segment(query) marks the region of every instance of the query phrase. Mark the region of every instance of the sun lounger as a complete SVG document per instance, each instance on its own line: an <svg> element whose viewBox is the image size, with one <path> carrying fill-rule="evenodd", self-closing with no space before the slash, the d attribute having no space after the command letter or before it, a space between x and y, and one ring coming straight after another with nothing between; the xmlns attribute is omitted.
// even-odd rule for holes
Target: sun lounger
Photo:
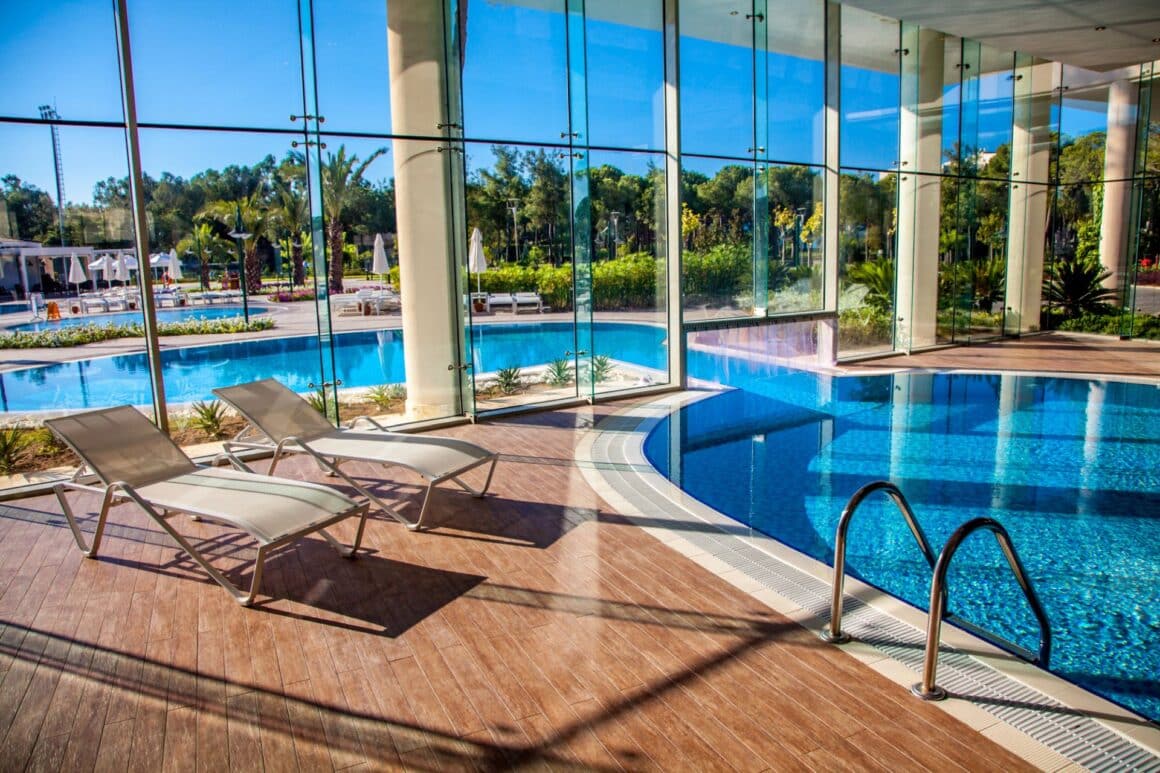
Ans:
<svg viewBox="0 0 1160 773"><path fill-rule="evenodd" d="M105 298L93 296L89 297L81 296L79 301L82 312L87 313L97 312L101 313L109 311L109 307Z"/></svg>
<svg viewBox="0 0 1160 773"><path fill-rule="evenodd" d="M489 311L498 308L502 310L510 309L514 314L516 310L516 305L514 296L510 293L493 293L487 295L487 306Z"/></svg>
<svg viewBox="0 0 1160 773"><path fill-rule="evenodd" d="M475 444L453 438L390 432L373 420L363 417L371 429L336 428L304 399L273 378L212 391L236 409L262 437L250 440L242 436L224 444L227 450L244 449L274 450L270 468L272 475L280 458L289 453L310 454L322 468L339 476L390 515L416 531L423 525L435 487L449 479L478 498L484 496L491 482L497 455ZM410 469L423 477L428 484L418 517L412 521L341 470L339 465L349 461L364 461ZM464 473L481 465L490 465L485 482L481 489L472 488L459 477Z"/></svg>
<svg viewBox="0 0 1160 773"><path fill-rule="evenodd" d="M84 464L72 481L58 483L54 489L80 550L88 557L96 557L110 506L125 501L134 501L170 535L186 553L242 605L250 605L259 591L265 558L271 550L317 531L344 556L353 557L361 544L368 507L324 485L271 478L248 471L242 463L231 458L237 469L196 466L172 441L135 408L124 406L45 420L45 424L78 454ZM171 520L178 512L232 526L249 534L258 544L249 593L244 593L208 562L196 548L172 527ZM66 488L101 494L103 499L92 543L89 548L65 495ZM360 518L353 546L345 549L324 528L350 517ZM89 485L78 482L80 474L94 473L101 485Z"/></svg>
<svg viewBox="0 0 1160 773"><path fill-rule="evenodd" d="M534 292L518 292L513 294L513 313L517 313L523 309L531 310L537 312L541 312L543 308L542 300L539 294Z"/></svg>

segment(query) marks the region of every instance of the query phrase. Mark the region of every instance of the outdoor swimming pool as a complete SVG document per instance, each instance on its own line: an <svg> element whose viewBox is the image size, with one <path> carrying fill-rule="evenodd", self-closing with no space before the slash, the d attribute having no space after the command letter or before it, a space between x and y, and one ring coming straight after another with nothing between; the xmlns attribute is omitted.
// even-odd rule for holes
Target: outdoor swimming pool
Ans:
<svg viewBox="0 0 1160 773"><path fill-rule="evenodd" d="M167 400L174 404L213 399L211 389L272 376L298 392L310 392L309 383L320 383L320 349L316 336L275 339L259 339L162 351L162 368ZM146 356L142 353L69 362L0 373L0 405L5 412L29 412L49 410L76 410L126 404L150 405L152 401ZM576 348L571 323L526 323L476 326L472 350L474 373L481 374L512 366L526 367L545 364ZM336 334L333 338L336 375L347 388L405 382L402 332L397 329ZM593 328L593 351L627 363L664 370L667 359L664 328L626 323L594 323Z"/></svg>
<svg viewBox="0 0 1160 773"><path fill-rule="evenodd" d="M56 321L43 320L8 326L5 331L21 331L36 332L96 324L129 324L142 321L141 311L131 312L107 313L69 317ZM173 309L156 309L157 321L161 323L194 320L205 320L238 317L243 316L243 307L239 305L210 307L185 307ZM257 306L250 308L250 316L266 313L266 309Z"/></svg>
<svg viewBox="0 0 1160 773"><path fill-rule="evenodd" d="M831 565L836 522L848 498L863 484L879 479L893 480L906 495L936 552L962 522L981 515L996 518L1008 529L1048 613L1055 639L1050 671L1152 718L1160 719L1160 442L1160 390L1154 385L1013 375L916 374L839 378L759 365L731 378L736 389L687 405L678 426L665 419L646 440L645 451L652 464L689 494L738 521ZM949 579L951 611L1035 651L1039 630L992 537L982 532L969 539L955 556ZM900 515L881 496L874 496L858 511L849 534L848 567L857 576L926 610L931 575ZM707 379L721 374L722 360L699 352L689 366ZM670 465L670 432L679 431L679 460Z"/></svg>

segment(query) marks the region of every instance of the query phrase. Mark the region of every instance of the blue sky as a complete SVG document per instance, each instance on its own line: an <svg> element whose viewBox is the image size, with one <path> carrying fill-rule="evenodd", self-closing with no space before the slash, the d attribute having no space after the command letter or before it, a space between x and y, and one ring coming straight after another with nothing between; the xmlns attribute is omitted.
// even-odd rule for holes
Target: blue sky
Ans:
<svg viewBox="0 0 1160 773"><path fill-rule="evenodd" d="M129 0L139 120L143 122L291 130L290 115L302 112L297 3L289 0ZM463 75L465 122L469 136L497 140L558 143L569 122L564 15L483 0L470 0L468 47ZM109 0L53 0L43 3L0 3L0 116L38 117L37 105L52 101L66 119L116 122L123 119ZM591 21L587 26L588 134L590 143L645 151L663 148L663 52L658 3L651 29ZM329 132L388 132L391 118L384 0L315 3L315 45L320 106ZM692 38L682 39L683 148L686 152L743 157L752 142L752 68L749 49ZM770 54L769 156L780 161L819 163L822 159L822 64L815 60ZM167 171L186 178L209 167L255 163L268 154L284 156L293 137L276 133L142 130L142 162L152 177ZM889 168L897 156L897 76L867 71L845 71L843 165ZM95 181L126 175L123 134L117 129L62 127L61 139L68 200L89 202ZM45 190L54 191L49 129L42 126L0 124L0 174L11 172ZM996 144L1009 136L1009 110L983 111L980 132ZM1103 116L1064 107L1064 131L1075 134L1103 127ZM370 169L371 180L390 178L394 171L388 154ZM337 139L362 154L388 141ZM626 170L642 173L648 155L624 156ZM474 151L471 166L489 164L488 154Z"/></svg>

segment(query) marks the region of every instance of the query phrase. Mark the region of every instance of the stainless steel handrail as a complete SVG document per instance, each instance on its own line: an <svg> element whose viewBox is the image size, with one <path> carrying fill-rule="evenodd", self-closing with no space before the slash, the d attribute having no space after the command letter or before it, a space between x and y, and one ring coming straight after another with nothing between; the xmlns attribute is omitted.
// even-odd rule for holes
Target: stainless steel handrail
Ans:
<svg viewBox="0 0 1160 773"><path fill-rule="evenodd" d="M1005 556L1041 627L1040 648L1037 664L1046 667L1050 659L1051 647L1051 630L1046 614L1006 530L997 520L981 517L966 522L954 532L941 552L935 565L931 585L929 614L922 681L913 685L911 689L915 695L925 700L943 700L947 695L946 691L935 684L941 624L946 610L946 577L951 559L963 541L974 532L984 528L994 534Z"/></svg>
<svg viewBox="0 0 1160 773"><path fill-rule="evenodd" d="M842 643L850 641L850 636L841 631L847 534L850 522L854 513L868 495L881 490L893 501L904 517L931 569L935 567L936 559L924 533L919 525L909 504L899 488L890 481L880 480L865 485L854 493L841 514L835 534L834 573L832 588L832 600L830 621L827 628L820 633L824 640L835 643Z"/></svg>

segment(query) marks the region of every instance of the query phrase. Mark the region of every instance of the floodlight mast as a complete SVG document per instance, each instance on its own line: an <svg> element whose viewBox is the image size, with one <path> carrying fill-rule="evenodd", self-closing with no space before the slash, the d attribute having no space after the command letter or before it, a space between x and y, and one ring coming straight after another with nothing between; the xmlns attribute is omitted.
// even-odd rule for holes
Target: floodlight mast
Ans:
<svg viewBox="0 0 1160 773"><path fill-rule="evenodd" d="M65 221L65 209L64 186L63 165L60 148L59 130L57 124L53 123L50 126L52 139L59 225L60 246L66 246ZM55 121L61 119L54 105L43 104L38 107L42 119L48 121Z"/></svg>

